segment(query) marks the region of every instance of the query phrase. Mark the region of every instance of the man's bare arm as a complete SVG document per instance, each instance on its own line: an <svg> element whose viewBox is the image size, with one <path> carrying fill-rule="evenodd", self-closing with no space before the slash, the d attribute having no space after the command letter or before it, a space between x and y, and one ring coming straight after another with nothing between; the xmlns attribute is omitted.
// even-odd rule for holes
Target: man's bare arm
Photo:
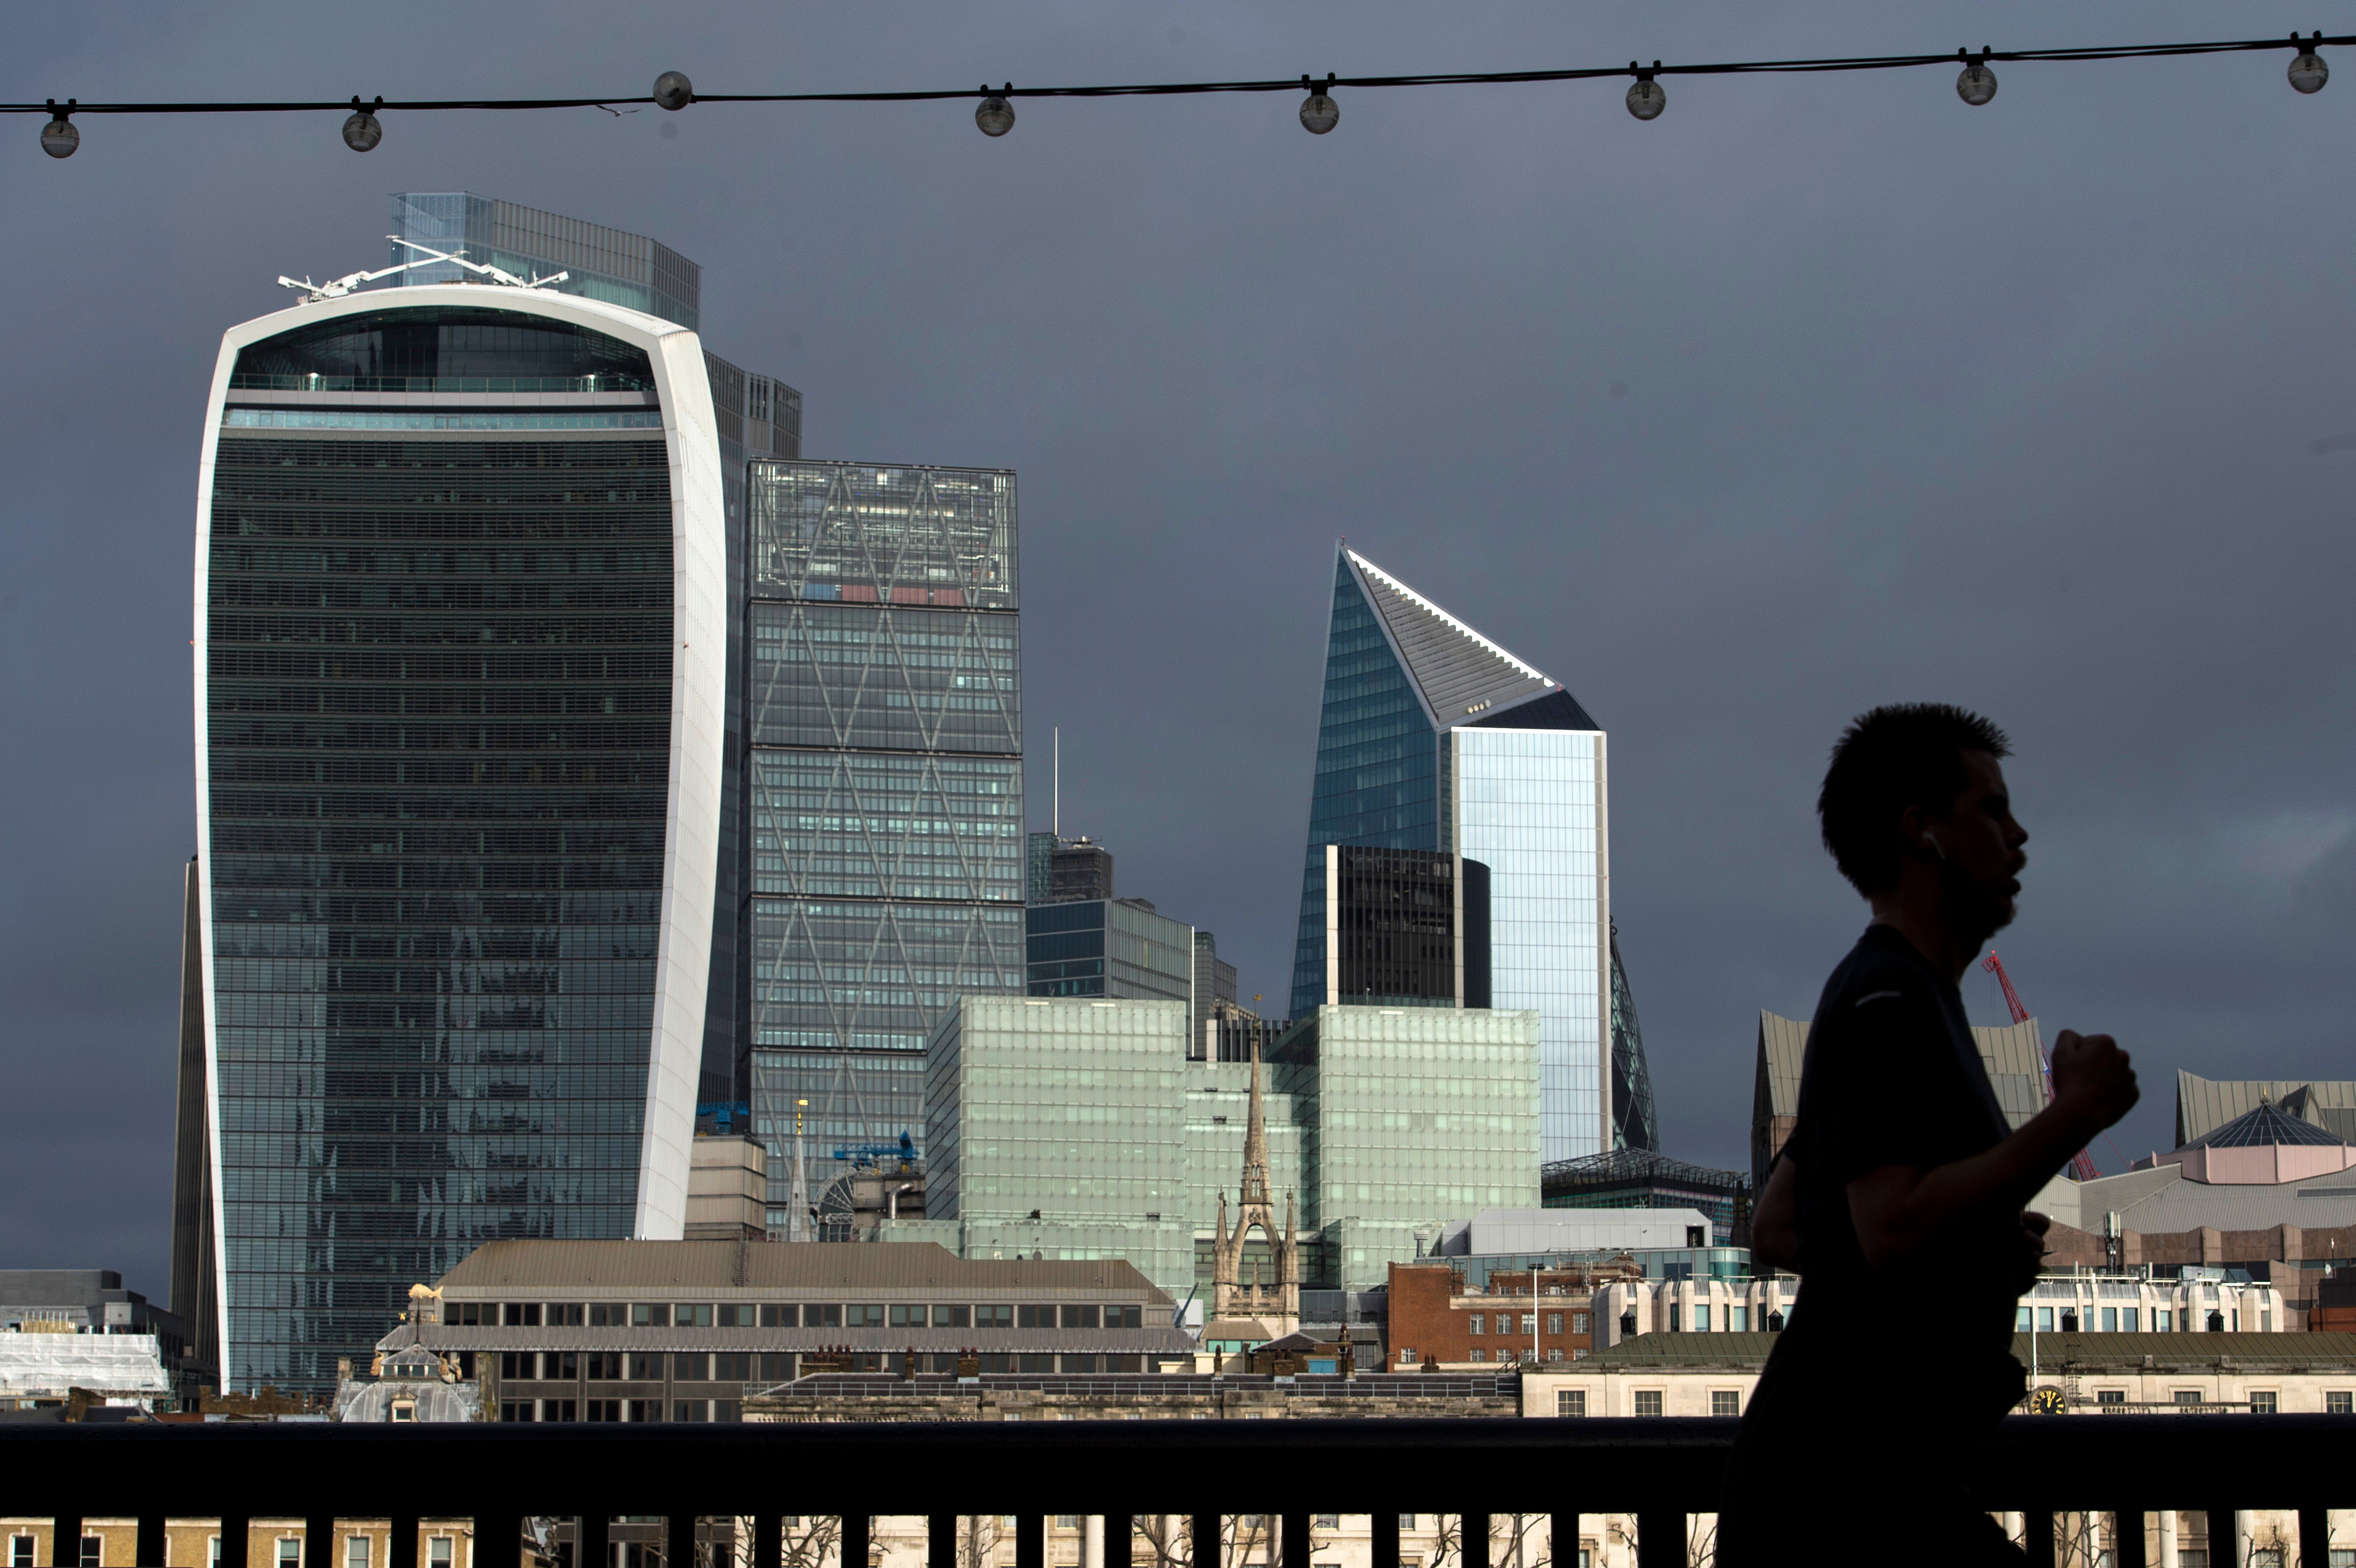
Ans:
<svg viewBox="0 0 2356 1568"><path fill-rule="evenodd" d="M1796 1165L1788 1153L1778 1155L1752 1215L1752 1256L1755 1262L1794 1273L1799 1268L1796 1202Z"/></svg>
<svg viewBox="0 0 2356 1568"><path fill-rule="evenodd" d="M2066 1030L2058 1037L2053 1056L2054 1102L1997 1146L1981 1155L1930 1169L1891 1165L1872 1170L1847 1184L1850 1208L1861 1251L1876 1266L1909 1259L1926 1250L1957 1222L1971 1218L1999 1219L2014 1215L2094 1133L2116 1122L2140 1096L2128 1058L2108 1036L2082 1036Z"/></svg>

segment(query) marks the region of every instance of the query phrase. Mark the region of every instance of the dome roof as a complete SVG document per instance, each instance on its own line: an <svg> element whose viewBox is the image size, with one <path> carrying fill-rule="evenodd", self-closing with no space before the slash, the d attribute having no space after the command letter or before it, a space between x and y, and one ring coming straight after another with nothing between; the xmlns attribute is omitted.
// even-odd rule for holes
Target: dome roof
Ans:
<svg viewBox="0 0 2356 1568"><path fill-rule="evenodd" d="M2343 1145L2341 1140L2321 1127L2291 1115L2271 1102L2264 1100L2254 1109L2188 1144L2187 1148L2221 1148L2278 1145Z"/></svg>

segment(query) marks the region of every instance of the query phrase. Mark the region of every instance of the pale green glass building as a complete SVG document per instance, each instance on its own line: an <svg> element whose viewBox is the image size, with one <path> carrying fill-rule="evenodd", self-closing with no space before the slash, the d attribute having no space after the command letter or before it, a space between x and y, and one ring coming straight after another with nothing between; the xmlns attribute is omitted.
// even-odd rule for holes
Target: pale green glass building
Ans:
<svg viewBox="0 0 2356 1568"><path fill-rule="evenodd" d="M1441 1224L1489 1208L1528 1206L1540 1187L1539 1012L1419 1007L1323 1006L1278 1043L1272 1085L1288 1092L1299 1133L1301 1165L1316 1177L1303 1186L1302 1230L1320 1237L1322 1283L1349 1290L1371 1289L1387 1279L1387 1263L1418 1255L1417 1233L1434 1240Z"/></svg>
<svg viewBox="0 0 2356 1568"><path fill-rule="evenodd" d="M1052 1259L1126 1259L1183 1302L1194 1276L1183 1126L1188 1004L1177 1001L1102 1001L968 994L948 1010L928 1041L926 1080L926 1219L958 1225L961 1255L983 1259L1042 1254Z"/></svg>
<svg viewBox="0 0 2356 1568"><path fill-rule="evenodd" d="M1233 1203L1243 1169L1251 1066L1185 1059L1186 1006L1177 1002L965 996L930 1037L926 1084L928 1219L956 1222L965 1257L1126 1258L1182 1303L1191 1289L1208 1296L1210 1245L1223 1189ZM1539 1016L1536 1011L1324 1006L1281 1036L1266 1069L1263 1102L1270 1191L1280 1215L1293 1202L1308 1285L1361 1291L1382 1283L1390 1262L1414 1259L1451 1222L1488 1208L1538 1205Z"/></svg>

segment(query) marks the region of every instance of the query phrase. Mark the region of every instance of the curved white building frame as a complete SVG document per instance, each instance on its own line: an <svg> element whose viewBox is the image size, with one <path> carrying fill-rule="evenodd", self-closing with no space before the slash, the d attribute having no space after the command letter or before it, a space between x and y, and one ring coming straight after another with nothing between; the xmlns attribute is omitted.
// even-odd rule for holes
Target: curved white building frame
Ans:
<svg viewBox="0 0 2356 1568"><path fill-rule="evenodd" d="M388 1300L494 1235L680 1237L684 1221L721 821L727 594L721 449L698 334L633 310L530 288L444 284L303 303L225 333L207 406L197 510L192 639L206 1117L222 1387L331 1385L337 1354L363 1353L383 1331Z"/></svg>

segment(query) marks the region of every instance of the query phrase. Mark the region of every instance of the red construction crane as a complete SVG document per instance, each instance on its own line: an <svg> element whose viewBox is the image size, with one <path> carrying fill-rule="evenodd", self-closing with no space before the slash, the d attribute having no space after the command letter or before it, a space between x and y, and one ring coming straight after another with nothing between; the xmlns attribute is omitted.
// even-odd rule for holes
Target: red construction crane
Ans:
<svg viewBox="0 0 2356 1568"><path fill-rule="evenodd" d="M1997 954L1992 949L1982 961L1982 968L1996 976L2015 1025L2029 1022L2030 1015L2021 1002ZM2084 1181L2094 1179L2099 1175L2087 1151L2082 1149L2072 1158L2071 1172L2075 1180ZM2040 1037L2038 1049L2047 1101L2051 1105L2053 1094L2050 1062Z"/></svg>

